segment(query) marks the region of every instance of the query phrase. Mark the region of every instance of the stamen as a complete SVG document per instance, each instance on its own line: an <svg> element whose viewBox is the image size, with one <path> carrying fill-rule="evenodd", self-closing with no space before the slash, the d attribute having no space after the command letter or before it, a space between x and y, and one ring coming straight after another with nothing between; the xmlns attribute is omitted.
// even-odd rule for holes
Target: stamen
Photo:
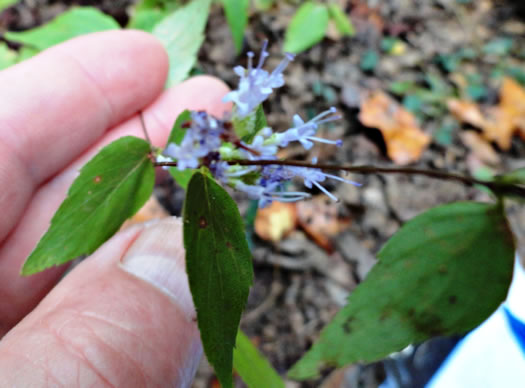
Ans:
<svg viewBox="0 0 525 388"><path fill-rule="evenodd" d="M270 54L266 51L268 43L268 42L267 38L263 43L263 44L258 64L256 69L257 71L261 69L265 61L265 60L269 55Z"/></svg>
<svg viewBox="0 0 525 388"><path fill-rule="evenodd" d="M324 173L325 176L332 179L340 181L346 183L352 184L358 186L362 186L362 184L360 183L349 180L346 179L335 175L329 174Z"/></svg>
<svg viewBox="0 0 525 388"><path fill-rule="evenodd" d="M313 184L317 187L324 193L332 199L333 201L338 202L339 202L339 199L332 194L321 185L317 182L316 181L312 181Z"/></svg>

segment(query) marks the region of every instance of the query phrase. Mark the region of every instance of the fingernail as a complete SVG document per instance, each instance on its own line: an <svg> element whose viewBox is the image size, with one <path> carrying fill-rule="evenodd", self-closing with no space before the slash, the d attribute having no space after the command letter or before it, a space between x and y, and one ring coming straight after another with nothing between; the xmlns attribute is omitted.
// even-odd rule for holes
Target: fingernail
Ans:
<svg viewBox="0 0 525 388"><path fill-rule="evenodd" d="M185 269L185 253L182 240L182 222L173 216L146 225L142 232L128 249L122 260L122 268L128 272L146 281L174 299L189 319L195 317L195 310L189 287L188 279Z"/></svg>

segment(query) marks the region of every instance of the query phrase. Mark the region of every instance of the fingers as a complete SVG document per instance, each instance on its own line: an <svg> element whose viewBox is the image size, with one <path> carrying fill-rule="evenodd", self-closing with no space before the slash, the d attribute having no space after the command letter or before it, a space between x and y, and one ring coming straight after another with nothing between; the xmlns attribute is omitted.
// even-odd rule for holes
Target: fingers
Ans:
<svg viewBox="0 0 525 388"><path fill-rule="evenodd" d="M0 341L0 374L6 386L50 386L144 387L189 386L202 353L198 330L195 321L195 312L184 267L184 251L182 247L182 229L180 220L170 218L152 224L131 229L117 235L105 244L92 256L77 267L43 300L41 304L6 336Z"/></svg>
<svg viewBox="0 0 525 388"><path fill-rule="evenodd" d="M54 47L31 59L0 73L0 123L0 186L2 190L0 203L3 213L0 223L0 241L7 235L28 202L34 189L41 183L62 169L96 141L109 128L127 118L153 101L162 91L168 71L168 58L160 42L150 35L136 31L111 31L84 36Z"/></svg>
<svg viewBox="0 0 525 388"><path fill-rule="evenodd" d="M135 116L124 123L109 131L97 145L92 147L74 163L39 189L16 227L12 232L9 239L0 249L0 336L15 324L35 306L54 284L64 270L64 267L54 268L29 277L20 277L19 273L22 264L48 227L50 219L65 197L67 190L77 175L80 168L104 145L119 137L127 135L143 136L139 118ZM223 83L213 78L203 76L191 79L167 91L144 112L145 121L153 143L161 147L165 142L177 115L184 109L206 110L220 117L229 106L222 103L221 99L228 90Z"/></svg>

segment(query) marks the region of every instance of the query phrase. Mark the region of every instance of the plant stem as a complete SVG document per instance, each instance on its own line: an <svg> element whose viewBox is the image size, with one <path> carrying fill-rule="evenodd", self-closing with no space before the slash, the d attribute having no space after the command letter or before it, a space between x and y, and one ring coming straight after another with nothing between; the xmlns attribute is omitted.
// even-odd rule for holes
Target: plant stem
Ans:
<svg viewBox="0 0 525 388"><path fill-rule="evenodd" d="M525 198L525 188L517 185L501 182L479 180L473 177L437 170L432 170L415 168L395 167L381 167L369 165L349 166L321 164L313 164L306 162L290 160L232 160L227 162L231 165L254 166L267 166L271 165L280 166L288 166L320 169L322 170L343 171L362 174L401 174L426 176L431 178L458 182L468 186L480 185L486 187L498 195L513 195ZM177 162L157 162L154 166L176 166Z"/></svg>

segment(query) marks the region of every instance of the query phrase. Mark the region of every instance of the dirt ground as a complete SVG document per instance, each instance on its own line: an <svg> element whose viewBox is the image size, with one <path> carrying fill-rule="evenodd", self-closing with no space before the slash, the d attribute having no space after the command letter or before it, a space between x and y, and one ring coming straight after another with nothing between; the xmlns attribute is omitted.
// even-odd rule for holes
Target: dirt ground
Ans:
<svg viewBox="0 0 525 388"><path fill-rule="evenodd" d="M375 90L389 91L393 82L410 81L428 89L427 76L431 74L450 87L456 87L458 75L475 74L482 92L477 101L481 106L497 104L499 83L491 76L504 63L525 70L525 8L519 1L401 0L339 0L350 15L358 33L352 38L327 38L311 49L299 55L286 71L287 86L283 88L265 104L269 125L281 129L288 128L294 113L308 118L334 105L345 118L324 131L324 136L345 141L342 148L318 146L308 157L301 148L292 148L286 156L302 160L316 155L323 163L393 165L386 153L387 147L380 131L362 126L358 118L360 104L368 92ZM300 358L316 339L321 329L345 303L347 297L375 263L375 255L388 238L407 220L432 206L464 199L487 200L489 195L474 188L422 177L353 175L346 177L363 183L362 187L330 183L326 186L342 201L335 203L319 200L319 209L343 225L328 246L313 241L312 235L300 227L278 242L272 243L262 240L251 230L255 270L255 281L241 326L282 375ZM415 111L422 129L433 140L414 166L478 175L488 170L496 173L525 166L525 142L515 135L508 151L491 144L492 153L467 146L462 134L469 127L455 121L443 101L438 101L431 111ZM221 9L214 5L208 25L205 42L200 52L197 71L218 76L234 88L238 80L232 70L235 64L246 64L244 55L236 56L228 27ZM40 24L73 4L96 5L125 25L130 1L61 1L27 0L0 15L0 27L21 30ZM269 11L252 13L242 50L258 52L264 39L269 38L271 56L267 65L272 69L281 58L284 32L299 1L281 1ZM384 379L384 366L380 364L351 366L340 372L329 371L319 380L301 384L289 382L289 387L375 387ZM180 214L183 191L163 183L155 191L172 213ZM525 214L516 204L508 208L518 240L525 238ZM194 384L195 388L214 386L211 369L204 360ZM484 48L490 42L502 38L510 39L513 47L501 57ZM472 49L477 54L461 61L453 71L447 70L445 61L464 49ZM238 195L240 210L250 225L255 212L253 203ZM398 39L403 45L403 53L394 55L384 49L386 36ZM371 71L363 65L363 60L372 50L378 54L377 63Z"/></svg>

